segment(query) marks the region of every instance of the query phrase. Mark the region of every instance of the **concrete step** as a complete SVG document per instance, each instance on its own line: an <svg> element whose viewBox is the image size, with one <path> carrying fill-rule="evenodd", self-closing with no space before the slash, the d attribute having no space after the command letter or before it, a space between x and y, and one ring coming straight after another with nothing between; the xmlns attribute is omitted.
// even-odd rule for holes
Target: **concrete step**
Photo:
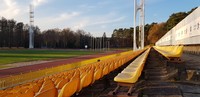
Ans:
<svg viewBox="0 0 200 97"><path fill-rule="evenodd" d="M181 92L179 88L175 86L169 86L167 87L151 87L144 89L142 93L143 95L143 97L182 97L182 96Z"/></svg>
<svg viewBox="0 0 200 97"><path fill-rule="evenodd" d="M145 72L145 76L162 76L167 74L167 71L164 71L160 72Z"/></svg>
<svg viewBox="0 0 200 97"><path fill-rule="evenodd" d="M157 65L159 66L153 65L154 66L150 65L145 66L145 69L162 69L167 67L168 66L161 65Z"/></svg>
<svg viewBox="0 0 200 97"><path fill-rule="evenodd" d="M145 69L145 72L167 72L167 68L153 68L151 69Z"/></svg>
<svg viewBox="0 0 200 97"><path fill-rule="evenodd" d="M145 79L148 80L155 80L153 81L158 80L167 80L172 79L177 75L178 71L179 70L172 70L168 73L163 75L149 75L145 76Z"/></svg>

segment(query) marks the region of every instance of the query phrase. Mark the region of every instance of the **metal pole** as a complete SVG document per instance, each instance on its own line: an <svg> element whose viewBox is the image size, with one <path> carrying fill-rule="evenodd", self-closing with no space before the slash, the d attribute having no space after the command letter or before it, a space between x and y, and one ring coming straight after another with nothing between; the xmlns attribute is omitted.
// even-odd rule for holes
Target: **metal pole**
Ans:
<svg viewBox="0 0 200 97"><path fill-rule="evenodd" d="M144 33L145 21L145 0L141 1L143 2L142 6L143 5L142 11L143 9L142 13L143 11L142 15L143 15L142 19L143 17L142 21L143 19L142 24L143 22L143 26L142 29L143 27L142 32L142 49L144 49Z"/></svg>
<svg viewBox="0 0 200 97"><path fill-rule="evenodd" d="M33 29L34 23L34 11L32 3L30 6L30 21L29 34L29 48L34 48L34 33Z"/></svg>
<svg viewBox="0 0 200 97"><path fill-rule="evenodd" d="M138 19L139 24L138 22L139 26L139 30L138 34L139 38L138 36L138 41L139 43L138 48L141 48L141 39L142 41L141 36L141 32L142 34L141 29L141 14L140 12Z"/></svg>
<svg viewBox="0 0 200 97"><path fill-rule="evenodd" d="M136 50L137 49L136 44L136 20L137 12L138 10L140 14L139 19L139 41L141 42L140 45L141 49L145 48L144 47L144 22L145 22L144 18L145 20L144 15L144 0L140 0L140 4L138 7L137 2L137 0L134 0L134 31L133 35L134 33L133 38L133 50Z"/></svg>
<svg viewBox="0 0 200 97"><path fill-rule="evenodd" d="M134 25L133 29L134 27L133 38L133 51L136 50L136 15L137 7L137 3L136 5L137 1L135 0L134 1Z"/></svg>

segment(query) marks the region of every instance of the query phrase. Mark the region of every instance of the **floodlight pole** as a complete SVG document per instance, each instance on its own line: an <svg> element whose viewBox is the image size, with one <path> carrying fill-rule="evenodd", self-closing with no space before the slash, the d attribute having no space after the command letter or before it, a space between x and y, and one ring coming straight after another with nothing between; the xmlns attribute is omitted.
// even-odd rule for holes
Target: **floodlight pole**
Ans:
<svg viewBox="0 0 200 97"><path fill-rule="evenodd" d="M139 35L140 38L138 39L141 39L141 46L140 44L142 50L144 47L144 20L145 22L144 17L144 0L140 0L140 5L137 4L137 0L134 0L134 25L133 40L133 50L136 50L137 49L136 44L136 21L137 13L138 11L140 15L139 20L140 24L139 22L139 26L142 26L140 27L139 28L140 32L139 30L140 35L139 33L140 37Z"/></svg>
<svg viewBox="0 0 200 97"><path fill-rule="evenodd" d="M136 50L136 8L137 10L136 2L137 4L136 0L134 0L134 19L133 23L134 21L134 26L133 39L133 51Z"/></svg>
<svg viewBox="0 0 200 97"><path fill-rule="evenodd" d="M29 33L29 46L30 50L32 48L34 48L34 33L33 29L34 23L34 9L32 3L30 6L30 20Z"/></svg>
<svg viewBox="0 0 200 97"><path fill-rule="evenodd" d="M142 50L144 47L144 36L145 32L144 34L145 21L145 0L142 0L142 8L143 6L141 14L142 22L141 20L142 24L142 37L141 44Z"/></svg>

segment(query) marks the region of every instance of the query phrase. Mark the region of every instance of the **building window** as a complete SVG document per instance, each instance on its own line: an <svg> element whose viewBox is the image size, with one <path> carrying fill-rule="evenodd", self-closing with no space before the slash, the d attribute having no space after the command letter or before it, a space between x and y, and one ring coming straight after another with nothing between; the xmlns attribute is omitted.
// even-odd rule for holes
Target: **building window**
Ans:
<svg viewBox="0 0 200 97"><path fill-rule="evenodd" d="M187 34L187 29L185 29L185 34Z"/></svg>
<svg viewBox="0 0 200 97"><path fill-rule="evenodd" d="M190 26L190 32L192 32L192 26Z"/></svg>
<svg viewBox="0 0 200 97"><path fill-rule="evenodd" d="M196 26L195 24L193 30L196 30Z"/></svg>
<svg viewBox="0 0 200 97"><path fill-rule="evenodd" d="M200 24L198 22L197 25L197 31L199 28Z"/></svg>

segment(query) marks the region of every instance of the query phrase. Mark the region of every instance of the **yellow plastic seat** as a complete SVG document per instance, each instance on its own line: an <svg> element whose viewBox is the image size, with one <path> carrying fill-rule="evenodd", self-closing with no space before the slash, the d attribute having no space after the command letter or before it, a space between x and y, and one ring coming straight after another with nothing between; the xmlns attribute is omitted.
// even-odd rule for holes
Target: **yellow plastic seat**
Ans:
<svg viewBox="0 0 200 97"><path fill-rule="evenodd" d="M79 75L78 73L74 75L70 81L63 86L58 96L59 97L69 97L73 95L77 90L80 85L80 73Z"/></svg>
<svg viewBox="0 0 200 97"><path fill-rule="evenodd" d="M124 69L121 73L131 73L131 74L135 73L138 68L128 68Z"/></svg>
<svg viewBox="0 0 200 97"><path fill-rule="evenodd" d="M55 88L55 84L54 86L53 82L49 82L51 81L44 83L39 91L39 92L43 92L50 89Z"/></svg>
<svg viewBox="0 0 200 97"><path fill-rule="evenodd" d="M69 80L63 79L57 84L56 88L57 87L59 89L61 89L65 84L69 82Z"/></svg>
<svg viewBox="0 0 200 97"><path fill-rule="evenodd" d="M53 88L42 92L40 92L33 97L58 97L58 92L56 88Z"/></svg>
<svg viewBox="0 0 200 97"><path fill-rule="evenodd" d="M59 82L63 80L63 78L56 78L54 82L55 85L57 86Z"/></svg>
<svg viewBox="0 0 200 97"><path fill-rule="evenodd" d="M183 46L166 46L164 47L154 46L154 49L158 51L158 52L164 56L169 59L172 58L180 58L183 52Z"/></svg>
<svg viewBox="0 0 200 97"><path fill-rule="evenodd" d="M93 77L92 73L94 72L90 72L84 76L81 80L81 84L82 88L86 87L87 86L92 82L93 78L92 75Z"/></svg>
<svg viewBox="0 0 200 97"><path fill-rule="evenodd" d="M3 95L1 96L3 97L20 97L20 93L7 93Z"/></svg>
<svg viewBox="0 0 200 97"><path fill-rule="evenodd" d="M100 68L95 71L94 73L94 77L93 82L101 78L102 76L103 70L101 66Z"/></svg>
<svg viewBox="0 0 200 97"><path fill-rule="evenodd" d="M110 64L109 67L109 72L111 72L115 69L114 68L113 64Z"/></svg>
<svg viewBox="0 0 200 97"><path fill-rule="evenodd" d="M35 83L37 84L33 85L33 92L36 93L39 91L41 84Z"/></svg>
<svg viewBox="0 0 200 97"><path fill-rule="evenodd" d="M135 83L138 79L139 78L134 76L136 76L136 73L132 74L128 73L119 73L114 79L114 81L118 82L129 83Z"/></svg>
<svg viewBox="0 0 200 97"><path fill-rule="evenodd" d="M143 54L138 57L129 65L120 73L114 78L114 81L124 83L135 83L137 81L141 74L144 66L144 63L147 57L150 50L149 48L148 50L146 50Z"/></svg>
<svg viewBox="0 0 200 97"><path fill-rule="evenodd" d="M109 72L109 66L105 66L103 69L103 76L108 74Z"/></svg>
<svg viewBox="0 0 200 97"><path fill-rule="evenodd" d="M19 97L34 97L34 93L35 94L33 91L29 91L27 92L22 94L21 93Z"/></svg>
<svg viewBox="0 0 200 97"><path fill-rule="evenodd" d="M93 79L94 75L94 68L91 68L87 70L86 71L84 74L83 76L82 74L80 81L80 85L77 90L77 92L80 92L82 89L83 88L87 86L92 83L94 78Z"/></svg>

